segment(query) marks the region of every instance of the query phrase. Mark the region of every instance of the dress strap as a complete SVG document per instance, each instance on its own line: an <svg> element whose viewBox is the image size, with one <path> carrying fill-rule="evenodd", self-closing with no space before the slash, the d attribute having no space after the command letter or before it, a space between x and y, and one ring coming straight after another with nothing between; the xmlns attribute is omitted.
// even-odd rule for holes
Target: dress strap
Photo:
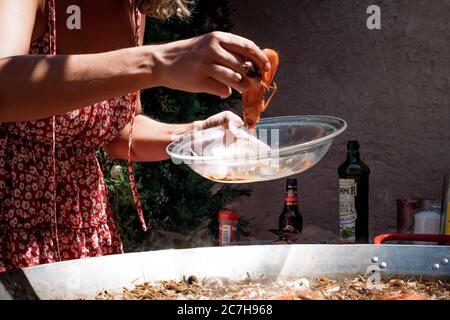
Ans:
<svg viewBox="0 0 450 320"><path fill-rule="evenodd" d="M147 226L144 217L142 206L136 184L135 178L133 173L132 150L132 135L136 114L136 110L139 92L134 92L132 98L132 114L130 124L130 130L128 140L128 172L132 194L134 199L135 205L142 228L144 232L147 231ZM139 46L140 35L141 17L139 10L136 8L134 9L135 25L135 45Z"/></svg>
<svg viewBox="0 0 450 320"><path fill-rule="evenodd" d="M49 7L48 10L49 10L48 17L49 43L50 43L50 54L52 55L56 55L56 11L55 0L48 0L47 3Z"/></svg>
<svg viewBox="0 0 450 320"><path fill-rule="evenodd" d="M134 10L135 28L135 45L138 46L140 45L140 41L141 23L141 15L138 9L136 7Z"/></svg>
<svg viewBox="0 0 450 320"><path fill-rule="evenodd" d="M52 118L52 160L51 158L52 166L52 177L52 184L50 188L53 198L53 209L52 207L53 215L53 237L56 244L56 255L55 259L58 261L61 261L61 256L59 242L59 237L58 226L56 193L57 191L56 168L56 118L54 115ZM48 8L48 25L49 35L50 55L56 55L56 13L55 0L47 0Z"/></svg>

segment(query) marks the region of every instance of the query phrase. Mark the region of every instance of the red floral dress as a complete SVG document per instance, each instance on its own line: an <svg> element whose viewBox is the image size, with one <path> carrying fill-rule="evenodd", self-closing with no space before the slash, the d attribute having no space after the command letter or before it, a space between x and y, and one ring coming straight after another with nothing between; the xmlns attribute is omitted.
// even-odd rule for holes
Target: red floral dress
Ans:
<svg viewBox="0 0 450 320"><path fill-rule="evenodd" d="M96 156L96 150L115 139L126 125L134 120L137 93L132 93L125 96L110 99L61 115L36 121L12 123L0 123L0 270L6 270L65 260L119 253L123 252L122 245L112 213L108 206L107 193L102 172ZM31 43L30 54L56 54L55 0L48 0L49 10L49 20L47 32L44 37ZM146 229L131 169L131 160L129 159L130 178L140 219L144 229ZM136 10L136 25L138 30L140 17ZM136 34L136 43L139 43L139 29ZM130 132L129 151L130 156L131 138Z"/></svg>

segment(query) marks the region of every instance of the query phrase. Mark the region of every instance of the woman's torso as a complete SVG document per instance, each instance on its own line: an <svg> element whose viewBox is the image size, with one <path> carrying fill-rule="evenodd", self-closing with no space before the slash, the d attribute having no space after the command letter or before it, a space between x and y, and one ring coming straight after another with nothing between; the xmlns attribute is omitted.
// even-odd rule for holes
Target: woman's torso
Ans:
<svg viewBox="0 0 450 320"><path fill-rule="evenodd" d="M88 0L56 0L56 21L55 26L56 32L57 54L61 55L80 54L88 54L106 52L123 48L136 46L136 11L130 0L98 0L94 1ZM108 142L114 137L118 135L116 128L120 130L124 127L124 121L130 121L123 115L129 111L119 107L126 105L132 97L129 95L107 100L103 102L61 115L56 117L56 142L71 145L84 145L98 147ZM48 39L44 39L48 34L49 5L47 0L41 0L37 15L30 48L30 53L40 54L49 53L44 47L48 45ZM51 120L50 118L43 121L34 121L17 123L9 126L11 132L29 139L42 140L52 139L48 132ZM75 5L79 8L80 29L70 29L66 23L72 21L74 12L67 9ZM115 126L107 130L108 126L101 126L107 112L108 121L118 121L119 126ZM92 141L84 139L94 135L98 136ZM138 108L140 105L139 96L135 97ZM4 129L6 124L0 124Z"/></svg>
<svg viewBox="0 0 450 320"><path fill-rule="evenodd" d="M135 46L135 27L134 9L129 0L60 0L56 0L56 21L58 54L84 54L105 52L123 48ZM41 0L42 4L37 14L35 26L33 33L32 39L36 40L45 35L48 16L48 7L45 0ZM80 10L81 28L70 30L67 26L67 22L73 13L67 13L67 8L74 5L78 6Z"/></svg>

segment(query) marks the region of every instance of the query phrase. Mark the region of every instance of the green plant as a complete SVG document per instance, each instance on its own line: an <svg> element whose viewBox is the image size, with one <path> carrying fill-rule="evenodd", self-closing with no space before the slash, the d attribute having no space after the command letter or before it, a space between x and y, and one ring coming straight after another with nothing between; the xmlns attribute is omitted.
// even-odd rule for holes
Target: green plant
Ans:
<svg viewBox="0 0 450 320"><path fill-rule="evenodd" d="M169 160L157 163L138 163L134 165L134 173L146 220L151 228L147 234L142 233L136 213L127 175L126 162L106 161L107 172L106 178L111 208L115 212L126 251L161 248L172 246L190 246L199 245L199 237L210 237L203 240L209 245L217 229L216 215L219 210L240 197L250 195L250 190L215 184L197 175L184 165L176 165ZM143 90L141 96L144 113L154 119L170 123L183 123L205 118L233 106L235 97L224 100L207 94L193 94L162 88ZM187 38L215 30L229 31L231 27L230 18L230 6L226 0L206 0L197 2L192 18L187 21L176 20L162 21L147 18L145 36L145 43L158 43ZM179 234L187 241L157 241L155 234L160 234L165 231L171 235ZM206 221L208 232L195 233Z"/></svg>

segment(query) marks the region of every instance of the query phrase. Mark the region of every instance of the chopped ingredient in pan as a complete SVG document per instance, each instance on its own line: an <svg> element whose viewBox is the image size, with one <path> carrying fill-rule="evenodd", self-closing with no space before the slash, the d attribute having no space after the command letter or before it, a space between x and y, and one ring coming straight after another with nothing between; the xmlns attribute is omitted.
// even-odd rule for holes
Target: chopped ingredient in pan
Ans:
<svg viewBox="0 0 450 320"><path fill-rule="evenodd" d="M122 294L114 294L104 291L95 297L99 300L109 300L182 299L203 300L208 299L241 300L263 299L280 300L412 300L450 300L450 281L417 279L413 278L405 279L395 279L385 280L379 283L372 283L364 276L359 276L353 279L345 278L334 280L323 276L315 279L302 278L282 281L271 281L262 277L258 279L253 279L248 276L244 281L231 281L225 278L214 278L200 279L194 275L179 281L169 280L137 285L131 290L124 288Z"/></svg>

